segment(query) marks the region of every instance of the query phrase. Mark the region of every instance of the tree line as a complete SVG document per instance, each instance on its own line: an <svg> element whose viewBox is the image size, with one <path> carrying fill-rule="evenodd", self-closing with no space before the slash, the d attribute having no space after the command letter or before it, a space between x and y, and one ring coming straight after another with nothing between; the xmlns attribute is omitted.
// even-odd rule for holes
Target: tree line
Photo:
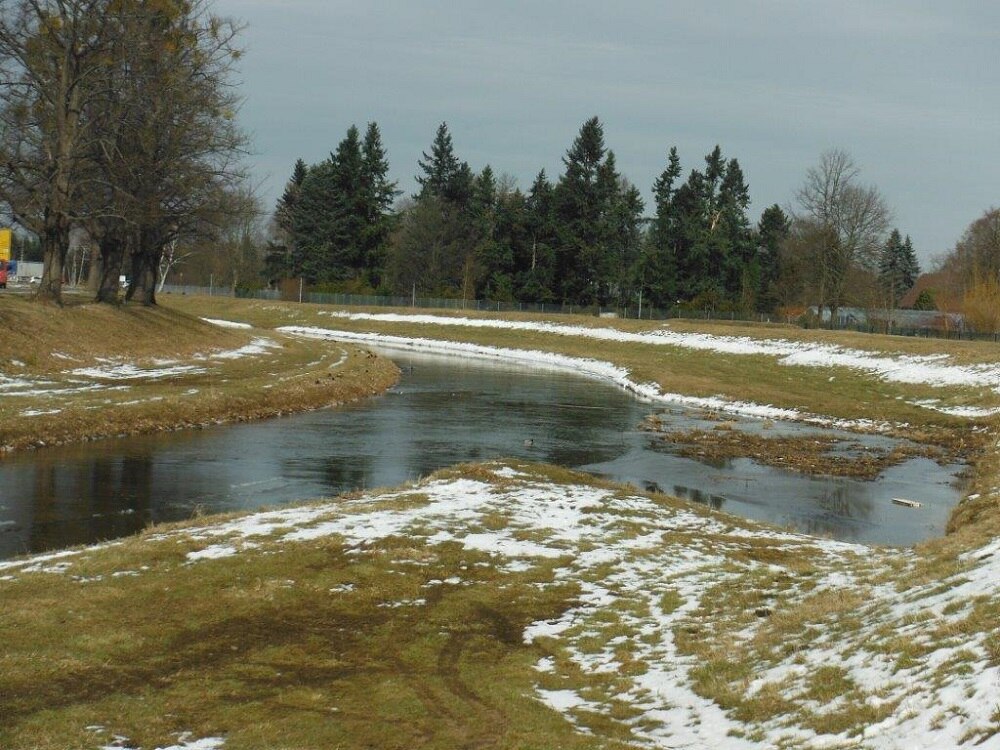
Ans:
<svg viewBox="0 0 1000 750"><path fill-rule="evenodd" d="M446 122L439 126L430 147L417 163L417 193L405 197L388 176L390 166L377 123L368 124L364 137L354 125L327 160L309 167L299 159L275 209L274 232L266 253L264 276L271 285L285 278L301 279L316 290L598 306L684 306L751 313L804 304L835 309L857 299L860 288L879 298L882 304L894 306L920 273L911 241L889 227L890 211L876 188L859 184L858 169L845 152L828 151L807 175L792 210L770 205L755 225L749 217L750 189L740 164L716 146L685 178L676 146L668 150L662 172L653 184L649 216L640 190L618 171L614 152L605 144L603 124L595 116L584 123L562 159L564 171L553 180L542 169L526 192L488 165L477 173L458 156Z"/></svg>
<svg viewBox="0 0 1000 750"><path fill-rule="evenodd" d="M236 123L239 100L232 78L240 52L236 44L239 26L211 12L208 0L0 0L0 200L15 224L37 236L45 269L38 291L40 298L60 302L72 232L83 228L96 250L91 279L99 301L118 301L120 275L129 276L128 298L153 305L158 271L165 252L177 242L214 234L225 219L243 210L247 201L241 160L247 140Z"/></svg>
<svg viewBox="0 0 1000 750"><path fill-rule="evenodd" d="M859 170L847 154L831 150L809 171L791 207L770 206L751 222L749 183L739 163L716 147L685 175L677 148L668 149L648 207L641 190L621 173L597 116L585 121L562 158L562 173L551 177L542 169L526 191L488 165L476 172L457 153L447 124L442 123L416 167L417 193L405 196L389 175L388 157L378 125L352 126L326 160L310 166L299 160L275 210L269 240L262 239L261 214L242 167L248 139L236 123L240 99L233 78L239 56L238 25L211 12L211 0L0 0L0 204L14 224L31 235L46 266L38 295L59 302L68 265L76 279L86 265L97 300L117 302L121 275L130 278L127 299L153 305L157 286L172 272L248 288L297 278L318 290L475 298L582 306L677 306L756 313L810 305L835 311L846 304L894 306L919 271L910 239L890 230L890 212L877 188L860 183ZM85 264L78 238L84 236L94 258Z"/></svg>

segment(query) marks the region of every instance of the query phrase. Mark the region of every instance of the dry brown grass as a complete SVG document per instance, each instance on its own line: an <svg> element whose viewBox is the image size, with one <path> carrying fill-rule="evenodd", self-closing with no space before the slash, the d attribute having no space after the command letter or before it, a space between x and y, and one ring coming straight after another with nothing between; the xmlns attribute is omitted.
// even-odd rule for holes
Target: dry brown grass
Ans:
<svg viewBox="0 0 1000 750"><path fill-rule="evenodd" d="M657 419L646 420L643 427L655 433L662 450L698 460L718 461L736 458L750 458L759 463L806 474L829 476L845 476L873 480L887 469L917 456L937 459L942 464L956 462L964 457L947 454L935 446L897 445L892 450L858 444L845 446L841 437L817 433L809 436L759 435L727 427L724 423L711 430L663 430ZM841 446L851 449L851 453L833 452Z"/></svg>
<svg viewBox="0 0 1000 750"><path fill-rule="evenodd" d="M656 382L664 392L767 404L830 417L907 425L899 433L924 438L926 442L968 442L967 421L913 405L914 401L947 397L943 404L1000 405L1000 397L988 389L954 388L946 391L928 386L875 380L868 374L844 368L782 366L775 357L760 355L733 355L674 347L591 340L536 331L517 331L429 325L407 322L353 321L324 314L338 308L316 305L249 300L173 296L163 302L177 309L249 322L264 329L287 325L302 325L438 339L517 349L534 349L585 358L596 357L628 369L634 382ZM670 321L671 329L837 343L848 347L913 354L947 353L959 362L993 363L996 348L986 343L914 340L910 338L753 327L709 325ZM661 327L646 321L610 320L584 316L549 316L543 319L561 324L616 328L628 331L643 331ZM538 315L469 313L418 310L413 312L450 316L540 319Z"/></svg>
<svg viewBox="0 0 1000 750"><path fill-rule="evenodd" d="M251 420L347 402L382 392L396 381L399 370L390 362L353 347L291 339L268 332L227 329L205 323L196 316L170 309L80 304L58 307L39 304L20 297L0 297L0 316L7 333L0 341L0 374L40 385L36 388L5 391L0 399L0 452L98 438L189 428L224 422ZM110 377L80 377L71 370L102 364L130 363L155 370L165 358L175 365L196 368L173 376L116 380ZM211 355L241 348L263 333L274 345L259 354L234 358L215 358Z"/></svg>
<svg viewBox="0 0 1000 750"><path fill-rule="evenodd" d="M128 737L131 748L175 745L178 733L191 732L194 737L223 736L231 749L371 747L388 748L594 748L594 738L578 735L566 721L533 698L536 661L547 653L543 646L524 644L522 632L529 623L559 616L580 593L574 583L555 580L559 560L545 561L520 574L498 570L489 556L453 542L415 547L412 538L390 537L359 547L347 547L336 536L298 544L258 538L260 546L231 558L187 564L185 554L200 545L176 533L184 524L156 530L75 560L72 574L17 573L15 580L1 580L0 650L0 747L57 750L105 746L115 734ZM599 746L624 749L627 729L596 714L589 721L606 735ZM453 576L462 578L461 586L441 583Z"/></svg>

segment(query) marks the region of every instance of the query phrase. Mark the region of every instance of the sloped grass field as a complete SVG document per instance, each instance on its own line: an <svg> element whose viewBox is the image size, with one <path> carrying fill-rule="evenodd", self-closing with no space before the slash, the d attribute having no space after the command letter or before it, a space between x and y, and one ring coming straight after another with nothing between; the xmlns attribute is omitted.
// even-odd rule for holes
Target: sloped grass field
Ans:
<svg viewBox="0 0 1000 750"><path fill-rule="evenodd" d="M354 400L385 391L399 376L393 363L372 357L356 347L297 340L270 332L256 333L246 328L223 328L189 314L168 309L121 307L76 303L63 308L39 305L20 297L0 296L0 325L6 333L0 339L0 452L96 438L145 433L266 417Z"/></svg>
<svg viewBox="0 0 1000 750"><path fill-rule="evenodd" d="M350 495L338 501L158 528L120 543L0 564L2 668L0 746L14 748L122 747L309 748L329 747L430 748L802 747L944 747L995 742L1000 726L1000 650L998 643L1000 548L995 542L957 554L874 549L792 534L552 467L500 462L448 469L410 487Z"/></svg>
<svg viewBox="0 0 1000 750"><path fill-rule="evenodd" d="M169 315L239 322L255 329L203 328L227 352L290 325L546 352L611 363L665 393L777 407L947 446L971 461L968 496L954 513L948 535L908 550L873 548L798 535L561 469L509 461L456 467L406 487L357 493L329 502L154 528L120 543L0 563L0 748L165 748L194 750L345 747L412 748L825 748L1000 747L1000 458L996 346L673 321L665 331L819 346L822 356L849 351L861 366L792 363L771 355L601 339L540 328L515 330L410 320L361 319L321 306L168 296ZM660 324L578 318L547 322L645 335ZM956 377L947 386L923 377L924 370ZM204 353L206 342L190 347L192 357Z"/></svg>
<svg viewBox="0 0 1000 750"><path fill-rule="evenodd" d="M550 352L575 358L607 361L627 371L632 382L655 385L661 392L765 405L830 418L884 426L886 432L928 442L961 444L975 437L968 417L947 413L949 409L973 408L1000 412L1000 392L981 381L964 384L959 380L943 388L936 384L876 377L864 369L840 366L813 366L782 362L780 356L712 349L712 340L721 338L724 343L775 342L816 348L821 355L828 350L865 353L890 363L897 358L911 369L932 368L945 361L954 368L988 369L1000 385L995 344L864 335L844 332L808 331L781 326L738 324L609 320L583 316L492 315L473 312L432 312L432 325L417 317L426 311L392 311L250 300L167 296L164 304L197 314L248 322L263 328L295 327L463 343L509 350ZM636 336L649 333L691 334L708 342L699 348L651 344L643 341L590 338L573 331L568 334L553 329L567 327ZM466 324L449 325L450 319L490 324L511 322L524 328L482 327ZM396 319L380 319L388 312L397 313Z"/></svg>

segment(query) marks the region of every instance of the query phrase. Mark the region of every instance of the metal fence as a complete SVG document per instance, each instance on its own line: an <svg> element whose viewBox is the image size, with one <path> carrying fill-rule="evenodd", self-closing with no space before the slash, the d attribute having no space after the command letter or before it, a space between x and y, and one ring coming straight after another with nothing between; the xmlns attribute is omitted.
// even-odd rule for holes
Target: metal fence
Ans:
<svg viewBox="0 0 1000 750"><path fill-rule="evenodd" d="M234 290L230 287L185 286L167 284L160 293L188 295L206 295L267 300L276 300L344 306L483 311L488 312L520 312L550 314L577 314L647 320L691 319L695 320L794 323L798 321L762 314L743 315L737 312L708 309L697 310L680 307L665 309L650 307L611 307L476 300L406 296L381 296L308 292L304 290L291 294L269 289ZM894 318L913 311L893 311L894 323L887 327L885 315L869 320L851 316L839 317L834 326L837 330L959 340L1000 341L999 333L978 333L965 326L913 325L914 314L899 320ZM830 328L830 321L816 322L816 328Z"/></svg>
<svg viewBox="0 0 1000 750"><path fill-rule="evenodd" d="M765 314L742 315L736 312L711 310L694 310L678 307L667 309L649 307L586 306L556 303L529 303L489 300L474 300L405 296L386 296L307 292L284 294L279 290L262 289L250 290L214 287L168 285L163 286L161 293L174 294L207 295L268 300L280 300L328 305L480 311L485 312L521 312L547 314L576 314L637 319L661 320L684 318L691 319L771 322L775 319Z"/></svg>

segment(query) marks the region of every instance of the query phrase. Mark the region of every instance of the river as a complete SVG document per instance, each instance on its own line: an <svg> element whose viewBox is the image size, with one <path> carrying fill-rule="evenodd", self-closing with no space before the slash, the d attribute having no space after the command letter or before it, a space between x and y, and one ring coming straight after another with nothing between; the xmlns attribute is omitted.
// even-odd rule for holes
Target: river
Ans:
<svg viewBox="0 0 1000 750"><path fill-rule="evenodd" d="M906 545L943 533L950 510L960 498L959 466L941 467L927 459L914 459L887 471L875 481L808 477L739 459L711 465L665 453L639 425L651 411L665 413L673 426L686 428L710 425L699 412L651 406L616 388L569 372L508 366L459 358L387 352L404 369L400 384L383 396L344 407L258 422L53 448L9 456L0 463L0 559L124 536L154 523L186 519L198 514L276 506L295 501L330 496L351 490L397 485L459 462L512 457L568 466L649 489L659 489L732 513L846 541ZM910 510L893 504L892 497L918 498L923 507ZM801 426L785 425L781 429L806 432Z"/></svg>

